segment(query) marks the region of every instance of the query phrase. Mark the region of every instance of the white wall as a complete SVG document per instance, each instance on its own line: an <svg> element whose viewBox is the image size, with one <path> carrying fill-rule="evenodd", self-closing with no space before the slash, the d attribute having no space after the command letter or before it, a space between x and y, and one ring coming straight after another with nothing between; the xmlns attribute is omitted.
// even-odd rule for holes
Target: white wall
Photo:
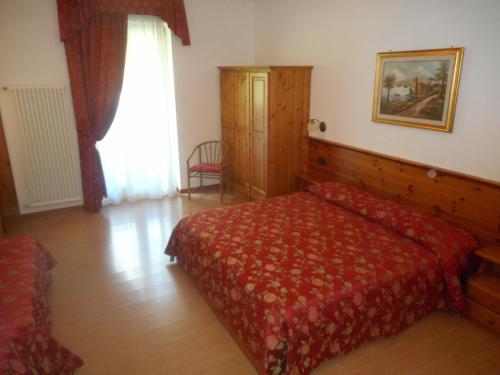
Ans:
<svg viewBox="0 0 500 375"><path fill-rule="evenodd" d="M185 0L185 4L191 40L191 46L182 46L179 38L174 38L173 47L174 70L177 106L180 161L182 187L187 186L185 165L187 158L197 144L207 140L220 139L220 116L219 75L217 66L224 65L252 65L254 61L254 2L249 0Z"/></svg>
<svg viewBox="0 0 500 375"><path fill-rule="evenodd" d="M69 85L69 79L64 48L63 44L59 40L56 0L0 0L0 87L12 85L33 85L56 84ZM0 106L9 154L21 213L26 213L81 204L81 201L73 201L69 203L57 204L41 208L27 208L28 197L24 159L22 139L12 98L6 91L0 89ZM76 131L74 123L74 117L70 116L70 125L74 131L71 135L76 138ZM81 183L78 176L77 184Z"/></svg>
<svg viewBox="0 0 500 375"><path fill-rule="evenodd" d="M328 122L328 130L322 135L327 139L494 180L500 181L500 53L500 1L496 0L307 0L256 0L256 64L301 64L314 65L311 100L311 116ZM382 51L445 48L450 46L466 47L454 128L451 134L419 129L371 123L371 115L376 53Z"/></svg>
<svg viewBox="0 0 500 375"><path fill-rule="evenodd" d="M69 84L65 54L63 44L59 42L59 35L57 15L56 0L0 0L0 81L1 85L12 84L45 84L49 83L60 84Z"/></svg>
<svg viewBox="0 0 500 375"><path fill-rule="evenodd" d="M174 36L173 45L177 107L181 177L182 186L186 186L185 161L194 146L206 140L220 138L219 90L217 65L252 65L254 58L254 2L249 0L185 0L192 45L182 47L179 39ZM56 0L0 0L0 86L12 85L69 84L67 66L63 44L59 40ZM10 155L21 209L24 204L24 177L22 148L13 105L9 100L7 93L0 90L0 107L2 111Z"/></svg>
<svg viewBox="0 0 500 375"><path fill-rule="evenodd" d="M194 146L202 141L220 138L219 87L217 65L286 64L314 64L312 88L311 115L329 123L325 138L494 180L500 180L500 116L498 108L500 101L500 76L497 72L500 62L500 2L495 0L439 0L307 0L185 0L192 45L184 48L176 37L173 46L182 185L186 187L185 160ZM465 56L454 130L452 134L370 123L376 53L380 51L436 48L452 46L465 46ZM0 0L0 85L69 83L63 44L59 43L56 0ZM0 90L0 106L4 96Z"/></svg>

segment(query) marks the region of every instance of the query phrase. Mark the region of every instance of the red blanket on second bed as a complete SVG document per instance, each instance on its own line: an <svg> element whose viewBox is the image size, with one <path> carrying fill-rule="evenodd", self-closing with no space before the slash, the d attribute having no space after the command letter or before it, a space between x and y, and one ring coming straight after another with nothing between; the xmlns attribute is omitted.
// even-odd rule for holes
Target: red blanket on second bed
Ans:
<svg viewBox="0 0 500 375"><path fill-rule="evenodd" d="M239 336L267 374L307 374L325 360L345 353L372 339L397 333L416 320L437 309L453 307L461 311L464 305L458 279L467 266L468 256L477 245L472 235L447 223L429 216L419 214L406 207L377 199L373 203L370 196L343 185L325 184L311 189L313 193L299 193L195 214L183 219L173 231L166 253L174 256L194 278L211 304Z"/></svg>
<svg viewBox="0 0 500 375"><path fill-rule="evenodd" d="M55 340L50 333L48 290L51 282L50 269L55 265L55 261L33 236L19 236L0 239L0 374L5 375L29 374L46 375L68 375L73 374L75 370L83 365L83 361Z"/></svg>

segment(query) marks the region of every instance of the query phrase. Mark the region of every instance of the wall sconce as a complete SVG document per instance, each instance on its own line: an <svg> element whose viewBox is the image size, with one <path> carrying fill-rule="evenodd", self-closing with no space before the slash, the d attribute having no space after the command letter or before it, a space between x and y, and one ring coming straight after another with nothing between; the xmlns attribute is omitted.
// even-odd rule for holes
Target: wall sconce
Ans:
<svg viewBox="0 0 500 375"><path fill-rule="evenodd" d="M308 131L314 131L319 130L322 132L326 131L326 123L317 119L310 119L307 125Z"/></svg>

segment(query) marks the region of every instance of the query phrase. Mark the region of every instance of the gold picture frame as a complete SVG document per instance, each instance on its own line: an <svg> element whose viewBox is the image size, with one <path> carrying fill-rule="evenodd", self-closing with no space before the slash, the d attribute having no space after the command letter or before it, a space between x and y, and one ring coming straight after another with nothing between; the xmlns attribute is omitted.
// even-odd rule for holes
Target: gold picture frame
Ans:
<svg viewBox="0 0 500 375"><path fill-rule="evenodd" d="M453 127L463 56L464 48L440 49L377 53L375 84L372 114L372 121L382 123L413 127L446 132L451 132Z"/></svg>

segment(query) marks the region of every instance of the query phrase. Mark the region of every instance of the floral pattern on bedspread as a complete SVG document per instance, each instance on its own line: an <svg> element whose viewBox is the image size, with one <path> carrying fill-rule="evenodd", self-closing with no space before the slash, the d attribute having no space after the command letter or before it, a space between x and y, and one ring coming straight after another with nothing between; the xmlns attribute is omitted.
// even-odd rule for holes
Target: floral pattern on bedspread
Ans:
<svg viewBox="0 0 500 375"><path fill-rule="evenodd" d="M403 204L379 198L357 188L337 182L328 182L320 184L307 186L307 190L335 204L364 216L369 220L384 226L432 250L438 256L444 273L448 290L447 297L447 306L461 313L466 313L467 306L460 280L460 276L467 276L471 269L473 252L478 249L478 243L471 233L450 223L438 218L413 209Z"/></svg>
<svg viewBox="0 0 500 375"><path fill-rule="evenodd" d="M51 281L49 270L55 265L55 261L47 251L31 236L19 236L0 239L0 374L72 374L74 370L83 364L82 360L57 342L50 334L50 326L48 296L48 291Z"/></svg>
<svg viewBox="0 0 500 375"><path fill-rule="evenodd" d="M430 312L445 307L446 288L439 259L432 251L407 238L315 195L304 192L194 214L181 220L172 233L166 253L175 256L193 278L210 303L234 330L267 374L307 374L325 360L344 354L364 343L379 337L393 335Z"/></svg>

